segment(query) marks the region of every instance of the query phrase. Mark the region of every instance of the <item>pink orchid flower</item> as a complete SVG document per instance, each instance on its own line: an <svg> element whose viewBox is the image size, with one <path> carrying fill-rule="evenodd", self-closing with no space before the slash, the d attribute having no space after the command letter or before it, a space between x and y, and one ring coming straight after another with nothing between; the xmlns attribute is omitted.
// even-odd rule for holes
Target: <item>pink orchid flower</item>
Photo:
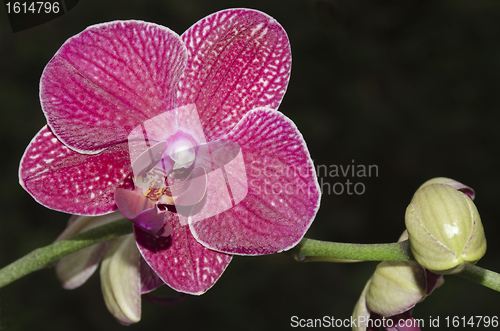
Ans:
<svg viewBox="0 0 500 331"><path fill-rule="evenodd" d="M29 145L21 161L19 172L21 184L36 201L49 208L76 215L97 216L120 212L134 223L135 240L141 256L154 273L141 267L141 278L151 278L154 288L157 278L179 292L200 295L214 285L234 255L259 255L280 252L291 248L299 242L311 224L319 207L320 193L312 161L302 136L292 121L277 110L288 84L292 64L288 36L276 20L258 10L232 9L213 14L197 22L181 36L165 27L141 21L116 21L92 26L66 41L45 68L40 82L40 98L47 125L38 132Z"/></svg>

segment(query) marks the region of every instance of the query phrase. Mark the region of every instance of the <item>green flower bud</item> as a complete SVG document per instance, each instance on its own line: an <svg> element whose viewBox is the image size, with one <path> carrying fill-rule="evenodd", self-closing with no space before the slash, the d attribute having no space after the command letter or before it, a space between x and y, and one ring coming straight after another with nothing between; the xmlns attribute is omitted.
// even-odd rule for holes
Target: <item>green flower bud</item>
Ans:
<svg viewBox="0 0 500 331"><path fill-rule="evenodd" d="M370 311L383 316L392 316L406 311L412 308L426 296L426 276L425 271L418 263L409 261L384 261L378 265L366 294L366 299L367 307Z"/></svg>
<svg viewBox="0 0 500 331"><path fill-rule="evenodd" d="M365 289L366 295L366 304L368 309L373 312L383 316L393 316L409 310L419 302L426 296L427 286L425 269L416 262L412 261L386 261L379 263L372 277L369 282L370 286ZM400 242L408 239L408 232L405 230L397 241Z"/></svg>
<svg viewBox="0 0 500 331"><path fill-rule="evenodd" d="M352 317L358 322L351 330L358 331L374 330L370 326L368 319L372 320L371 325L376 324L382 318L391 320L395 324L401 321L408 326L412 324L412 310L415 305L423 300L444 282L443 276L439 276L430 272L414 261L384 261L379 264L371 278L368 281L354 309ZM400 242L408 239L407 231L405 230L398 241Z"/></svg>
<svg viewBox="0 0 500 331"><path fill-rule="evenodd" d="M473 200L474 200L475 194L474 190L470 187L462 183L452 179L444 177L438 177L431 179L426 182L419 187L419 189L431 184L445 184L450 186L460 191L468 196Z"/></svg>
<svg viewBox="0 0 500 331"><path fill-rule="evenodd" d="M486 253L486 241L482 224L477 210L473 202L468 196L449 185L435 183L426 185L418 189L406 211L406 225L413 255L419 264L437 274L449 274L461 272L465 268L473 265Z"/></svg>

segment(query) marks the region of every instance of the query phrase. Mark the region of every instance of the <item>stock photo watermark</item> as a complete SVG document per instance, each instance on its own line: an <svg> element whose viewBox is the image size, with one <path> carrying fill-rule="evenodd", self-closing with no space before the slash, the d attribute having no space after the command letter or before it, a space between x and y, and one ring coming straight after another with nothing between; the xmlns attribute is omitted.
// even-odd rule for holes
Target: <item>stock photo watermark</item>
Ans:
<svg viewBox="0 0 500 331"><path fill-rule="evenodd" d="M363 195L366 191L366 185L363 181L363 179L375 177L379 177L379 170L378 165L372 164L368 165L360 164L356 164L355 160L352 160L351 164L345 165L316 165L316 171L320 187L322 194L331 195L340 195L344 194L351 195ZM327 179L340 180L332 183Z"/></svg>
<svg viewBox="0 0 500 331"><path fill-rule="evenodd" d="M323 195L363 195L366 191L366 185L363 181L365 178L379 177L379 170L378 165L372 164L368 165L360 164L356 164L355 160L352 160L351 164L343 165L331 164L333 165L315 164L314 168L305 166L285 166L281 164L271 164L260 161L255 161L250 164L249 171L251 175L250 186L259 194L281 194L292 195L296 194L309 195L313 188L304 181L300 180L314 176L318 177L319 187Z"/></svg>
<svg viewBox="0 0 500 331"><path fill-rule="evenodd" d="M499 325L499 316L429 316L428 318L396 319L389 317L383 317L373 319L368 316L360 316L356 317L352 316L348 318L339 318L332 316L324 316L321 318L302 318L298 316L291 316L290 321L290 326L294 328L377 328L396 328L400 329L429 327L427 328L439 328L446 327L447 329L451 327L458 328L497 328Z"/></svg>

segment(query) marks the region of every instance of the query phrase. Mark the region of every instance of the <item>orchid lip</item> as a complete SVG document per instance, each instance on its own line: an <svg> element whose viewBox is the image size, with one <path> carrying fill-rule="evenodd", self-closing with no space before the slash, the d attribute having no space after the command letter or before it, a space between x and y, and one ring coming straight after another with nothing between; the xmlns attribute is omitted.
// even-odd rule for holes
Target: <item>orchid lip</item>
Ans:
<svg viewBox="0 0 500 331"><path fill-rule="evenodd" d="M171 225L165 222L165 215L166 211L162 211L149 199L141 195L137 192L119 188L115 192L115 200L118 208L125 218L130 220L145 231L156 236L169 236L172 232Z"/></svg>

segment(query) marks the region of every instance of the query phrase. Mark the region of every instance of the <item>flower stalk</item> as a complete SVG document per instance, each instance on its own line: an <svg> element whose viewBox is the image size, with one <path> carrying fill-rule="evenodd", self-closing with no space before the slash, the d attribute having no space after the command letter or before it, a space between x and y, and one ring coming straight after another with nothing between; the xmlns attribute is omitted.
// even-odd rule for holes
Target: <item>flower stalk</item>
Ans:
<svg viewBox="0 0 500 331"><path fill-rule="evenodd" d="M1 269L0 270L0 288L5 286L16 280L33 272L49 266L61 258L80 249L130 233L134 230L130 221L126 219L121 219L116 221L94 228L76 235L64 240L36 249L30 253Z"/></svg>
<svg viewBox="0 0 500 331"><path fill-rule="evenodd" d="M476 266L472 266L457 274L456 275L468 280L489 288L494 290L500 292L500 274L493 271Z"/></svg>
<svg viewBox="0 0 500 331"><path fill-rule="evenodd" d="M132 232L131 222L125 218L91 229L69 238L35 250L0 270L0 289L12 282L44 267L48 267L62 257L89 246L124 235ZM399 243L379 244L360 244L329 242L305 238L289 252L297 262L343 262L366 261L408 261L413 260L408 240ZM456 275L494 290L500 292L500 274L477 266L473 266Z"/></svg>
<svg viewBox="0 0 500 331"><path fill-rule="evenodd" d="M333 262L349 262L353 260L370 261L405 261L414 260L411 254L408 241L404 241L399 243L381 244L358 244L330 242L304 238L297 246L290 251L295 259L300 262L331 262L335 259ZM349 261L341 261L343 260L351 260Z"/></svg>

